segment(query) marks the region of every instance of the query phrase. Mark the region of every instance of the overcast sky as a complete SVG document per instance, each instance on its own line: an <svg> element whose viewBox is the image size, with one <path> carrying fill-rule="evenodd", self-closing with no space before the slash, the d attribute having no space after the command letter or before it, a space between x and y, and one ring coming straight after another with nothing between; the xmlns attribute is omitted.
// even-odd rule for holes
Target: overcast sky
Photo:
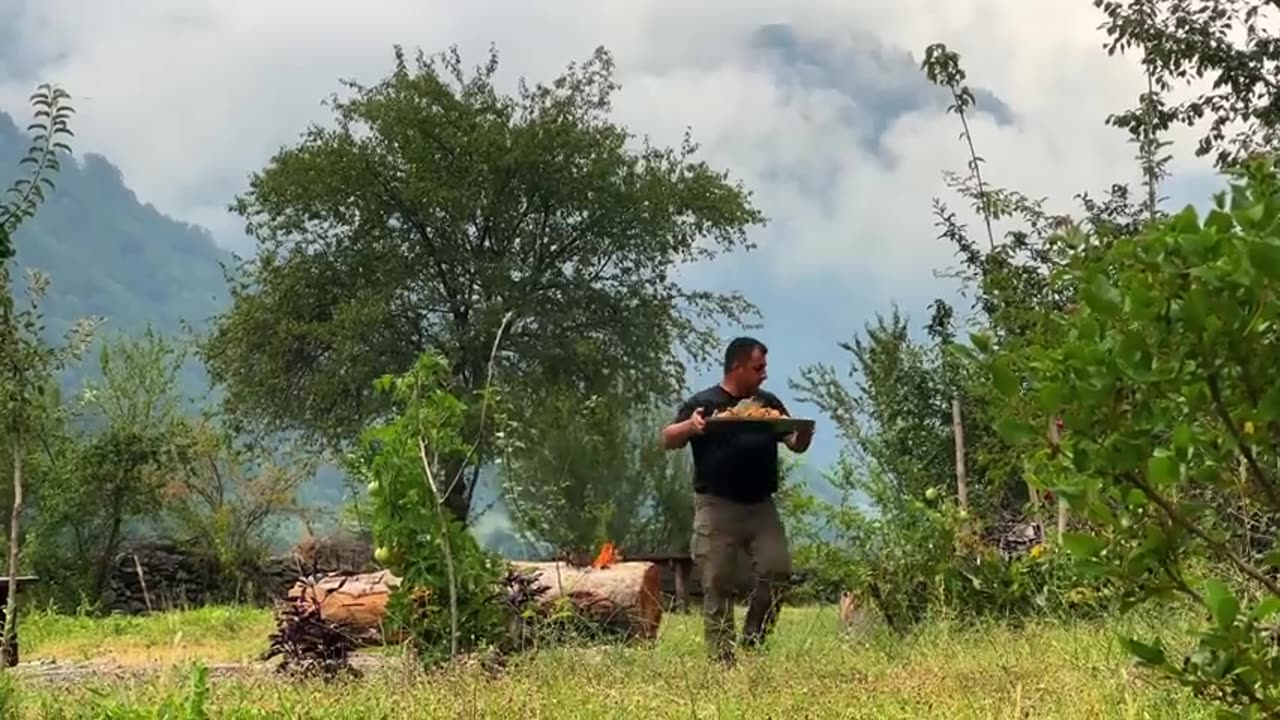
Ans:
<svg viewBox="0 0 1280 720"><path fill-rule="evenodd" d="M597 44L613 50L623 88L616 102L617 116L637 132L671 144L688 125L709 159L748 184L771 221L755 254L689 273L697 284L743 289L766 312L762 338L772 346L773 388L788 399L785 380L804 364L842 360L834 346L895 301L922 322L930 299L950 289L931 273L951 261L951 248L935 238L930 200L945 191L939 172L964 169L965 153L956 121L923 91L919 60L929 42L944 41L961 54L972 85L993 94L971 125L991 182L1049 198L1053 210L1073 210L1072 195L1135 179L1134 148L1103 122L1108 112L1127 108L1144 86L1132 61L1105 55L1098 14L1088 0L700 0L450 2L431 0L219 0L0 0L0 108L21 113L35 83L54 80L75 95L76 150L109 156L141 199L178 218L206 225L222 243L243 251L245 241L224 207L277 147L292 142L306 125L329 117L320 104L347 77L373 82L390 71L393 43L434 52L456 43L469 64L483 62L490 41L500 48L504 78L551 79L568 62L586 58ZM1190 135L1174 135L1177 179L1166 192L1179 204L1202 199L1217 182L1191 154ZM834 453L834 439L823 433L815 459L824 464Z"/></svg>

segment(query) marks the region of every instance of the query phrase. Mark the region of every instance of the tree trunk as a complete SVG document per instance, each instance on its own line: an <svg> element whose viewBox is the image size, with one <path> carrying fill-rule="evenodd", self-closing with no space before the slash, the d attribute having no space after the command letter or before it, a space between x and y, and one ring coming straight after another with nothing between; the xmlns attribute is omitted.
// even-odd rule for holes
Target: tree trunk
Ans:
<svg viewBox="0 0 1280 720"><path fill-rule="evenodd" d="M287 593L287 599L295 603L318 604L321 617L344 626L360 643L372 645L394 640L385 636L384 620L389 596L400 584L400 579L385 570L380 572L348 576L338 575L327 576L313 583L299 580Z"/></svg>
<svg viewBox="0 0 1280 720"><path fill-rule="evenodd" d="M442 464L445 471L445 477L440 481L444 486L441 490L444 506L452 517L458 520L465 526L469 525L471 489L467 471L470 465L466 460L465 452L444 458Z"/></svg>
<svg viewBox="0 0 1280 720"><path fill-rule="evenodd" d="M20 435L16 432L12 442L13 462L13 498L8 559L8 570L9 582L3 626L3 636L0 640L0 667L9 667L11 659L16 657L16 648L12 646L16 635L16 612L18 565L20 536L20 522L23 505L23 483L22 444Z"/></svg>
<svg viewBox="0 0 1280 720"><path fill-rule="evenodd" d="M659 566L650 562L622 562L603 569L581 568L558 562L512 562L513 568L531 573L550 590L540 596L540 605L545 609L566 598L581 616L597 624L622 631L628 638L649 639L656 637L662 614L661 597L661 572Z"/></svg>
<svg viewBox="0 0 1280 720"><path fill-rule="evenodd" d="M122 522L122 511L121 507L123 503L122 492L118 484L112 496L111 507L111 524L107 539L94 571L93 588L93 598L101 598L106 588L106 582L109 568L116 554Z"/></svg>

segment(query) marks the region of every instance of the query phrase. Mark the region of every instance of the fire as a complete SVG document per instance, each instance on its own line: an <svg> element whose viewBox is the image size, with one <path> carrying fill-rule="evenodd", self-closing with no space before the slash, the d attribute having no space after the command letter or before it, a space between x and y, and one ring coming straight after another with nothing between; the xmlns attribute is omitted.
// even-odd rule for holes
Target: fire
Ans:
<svg viewBox="0 0 1280 720"><path fill-rule="evenodd" d="M605 542L596 558L592 563L592 567L596 569L603 569L609 567L618 560L619 556L611 542Z"/></svg>

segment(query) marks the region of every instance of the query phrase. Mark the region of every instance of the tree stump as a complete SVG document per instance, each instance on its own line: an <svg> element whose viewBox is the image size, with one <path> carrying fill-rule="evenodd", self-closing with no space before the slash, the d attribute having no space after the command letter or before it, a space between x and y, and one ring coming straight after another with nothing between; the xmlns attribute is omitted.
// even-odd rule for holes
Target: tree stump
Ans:
<svg viewBox="0 0 1280 720"><path fill-rule="evenodd" d="M287 593L287 600L297 603L319 604L320 616L348 628L360 643L368 645L386 642L384 623L389 596L400 585L400 579L384 570L379 572L353 575L329 575L313 582L299 580Z"/></svg>

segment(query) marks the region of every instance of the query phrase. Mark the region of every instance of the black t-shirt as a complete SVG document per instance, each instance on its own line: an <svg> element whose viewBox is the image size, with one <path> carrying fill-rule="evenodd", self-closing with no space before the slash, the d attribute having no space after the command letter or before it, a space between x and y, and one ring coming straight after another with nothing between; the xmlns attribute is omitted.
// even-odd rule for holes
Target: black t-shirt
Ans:
<svg viewBox="0 0 1280 720"><path fill-rule="evenodd" d="M781 435L766 428L758 430L736 429L732 433L710 429L690 440L694 462L694 489L696 493L705 493L744 503L762 502L778 490L778 445ZM682 422L690 418L697 408L702 408L704 418L709 418L715 413L732 407L745 398L734 397L721 386L717 385L697 393L684 402L678 410L675 421ZM753 398L762 405L778 410L785 415L789 414L782 402L771 392L760 390Z"/></svg>

